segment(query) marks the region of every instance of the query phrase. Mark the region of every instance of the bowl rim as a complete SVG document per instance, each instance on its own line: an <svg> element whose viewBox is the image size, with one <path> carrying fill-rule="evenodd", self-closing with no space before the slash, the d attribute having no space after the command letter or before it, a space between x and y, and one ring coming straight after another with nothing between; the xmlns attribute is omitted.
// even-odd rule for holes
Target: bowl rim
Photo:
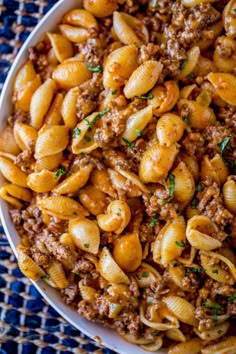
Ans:
<svg viewBox="0 0 236 354"><path fill-rule="evenodd" d="M94 323L85 319L69 306L65 304L57 291L41 280L36 282L30 279L30 280L48 304L52 306L66 322L70 324L93 340L106 347L120 354L143 354L148 352L137 345L125 341L115 330L102 326L98 323ZM0 132L6 125L7 117L11 114L12 108L11 99L14 79L17 72L22 65L27 59L27 49L35 45L45 34L48 30L52 30L56 26L59 21L61 16L68 11L76 7L81 7L83 0L59 0L42 18L35 27L22 46L8 72L6 80L3 86L0 98ZM19 244L20 238L13 223L10 218L8 211L8 204L0 197L0 217L6 236L15 256L17 257L16 245ZM0 175L0 187L4 182L4 178ZM165 354L166 351L161 350L155 353ZM97 330L100 335L93 335ZM78 323L75 318L79 319ZM52 16L53 21L50 21ZM44 29L44 24L47 30ZM88 328L84 328L83 325ZM54 14L56 14L54 19Z"/></svg>

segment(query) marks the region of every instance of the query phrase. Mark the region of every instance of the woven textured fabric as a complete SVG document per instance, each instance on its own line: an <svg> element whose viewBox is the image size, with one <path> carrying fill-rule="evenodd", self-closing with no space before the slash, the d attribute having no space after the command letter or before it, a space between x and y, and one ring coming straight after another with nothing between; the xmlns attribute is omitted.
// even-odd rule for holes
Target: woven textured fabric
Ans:
<svg viewBox="0 0 236 354"><path fill-rule="evenodd" d="M0 225L0 354L65 354L80 353L115 354L111 350L103 348L69 324L65 322L52 307L48 306L46 302L41 296L28 279L23 276L17 266L16 260L8 243L4 234L2 227ZM46 1L40 0L35 1L23 0L18 1L14 0L0 0L0 90L5 80L8 71L19 49L39 20L57 1L53 0Z"/></svg>

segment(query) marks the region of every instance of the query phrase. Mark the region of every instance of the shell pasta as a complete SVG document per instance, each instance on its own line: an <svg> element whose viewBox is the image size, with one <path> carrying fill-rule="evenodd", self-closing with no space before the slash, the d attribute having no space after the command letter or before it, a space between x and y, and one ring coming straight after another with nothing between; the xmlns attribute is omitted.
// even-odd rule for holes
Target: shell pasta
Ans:
<svg viewBox="0 0 236 354"><path fill-rule="evenodd" d="M236 353L236 79L236 2L211 0L137 0L84 0L82 9L76 8L64 14L55 30L45 33L44 39L29 50L28 58L16 74L12 97L13 111L0 135L0 171L5 180L0 189L0 197L9 204L9 212L21 240L18 250L18 264L24 275L36 281L42 279L59 292L63 301L74 308L81 316L114 329L126 340L152 353L165 348L169 354Z"/></svg>

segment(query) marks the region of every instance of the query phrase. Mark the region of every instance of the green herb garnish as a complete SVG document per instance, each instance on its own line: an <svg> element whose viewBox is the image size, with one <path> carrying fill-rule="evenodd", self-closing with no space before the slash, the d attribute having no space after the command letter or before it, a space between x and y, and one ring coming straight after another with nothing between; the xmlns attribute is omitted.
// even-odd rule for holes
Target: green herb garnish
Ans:
<svg viewBox="0 0 236 354"><path fill-rule="evenodd" d="M226 149L224 148L230 148L227 146L230 141L232 137L231 136L227 136L226 138L221 141L221 142L217 144L220 149L220 154L222 158L223 151Z"/></svg>
<svg viewBox="0 0 236 354"><path fill-rule="evenodd" d="M204 188L200 182L196 187L198 191L202 191Z"/></svg>
<svg viewBox="0 0 236 354"><path fill-rule="evenodd" d="M74 211L73 210L72 215L78 215L76 211Z"/></svg>
<svg viewBox="0 0 236 354"><path fill-rule="evenodd" d="M180 264L178 263L176 263L172 266L175 268L180 266Z"/></svg>
<svg viewBox="0 0 236 354"><path fill-rule="evenodd" d="M85 154L84 152L80 152L79 154L82 158L83 156L84 158Z"/></svg>
<svg viewBox="0 0 236 354"><path fill-rule="evenodd" d="M154 217L150 223L149 225L150 227L154 227L158 221L158 218L156 217Z"/></svg>
<svg viewBox="0 0 236 354"><path fill-rule="evenodd" d="M136 130L136 132L137 136L141 137L142 133L142 130Z"/></svg>
<svg viewBox="0 0 236 354"><path fill-rule="evenodd" d="M168 177L169 181L169 191L170 197L165 200L165 202L168 202L172 200L174 196L175 184L175 175L171 173L170 173Z"/></svg>
<svg viewBox="0 0 236 354"><path fill-rule="evenodd" d="M78 128L74 128L73 131L72 139L73 138L74 139L78 136L80 135L81 131L82 130Z"/></svg>
<svg viewBox="0 0 236 354"><path fill-rule="evenodd" d="M42 280L50 278L49 277L49 275L47 274L43 274L40 278Z"/></svg>
<svg viewBox="0 0 236 354"><path fill-rule="evenodd" d="M63 166L57 170L54 176L54 179L57 179L62 175L66 173L66 170L64 166Z"/></svg>
<svg viewBox="0 0 236 354"><path fill-rule="evenodd" d="M217 269L213 269L212 272L213 273L218 274L219 273Z"/></svg>
<svg viewBox="0 0 236 354"><path fill-rule="evenodd" d="M232 296L228 298L228 301L232 301L236 300L236 294L232 295Z"/></svg>
<svg viewBox="0 0 236 354"><path fill-rule="evenodd" d="M191 202L191 208L193 209L197 209L197 205L198 201L197 198L193 198L193 200Z"/></svg>
<svg viewBox="0 0 236 354"><path fill-rule="evenodd" d="M102 72L102 67L99 65L95 66L95 67L88 65L87 67L89 71L96 72Z"/></svg>
<svg viewBox="0 0 236 354"><path fill-rule="evenodd" d="M188 61L187 57L183 62L180 67L180 70L183 70L188 62Z"/></svg>
<svg viewBox="0 0 236 354"><path fill-rule="evenodd" d="M186 247L185 243L181 241L177 241L175 242L176 244L177 245L180 247L184 247L182 248Z"/></svg>
<svg viewBox="0 0 236 354"><path fill-rule="evenodd" d="M161 333L159 332L161 331L157 330L153 332L152 331L152 336L155 337L159 335Z"/></svg>
<svg viewBox="0 0 236 354"><path fill-rule="evenodd" d="M191 79L193 79L195 77L194 73L190 73L189 75L188 73L188 77Z"/></svg>
<svg viewBox="0 0 236 354"><path fill-rule="evenodd" d="M217 332L218 334L222 334L223 331L222 330L218 330Z"/></svg>
<svg viewBox="0 0 236 354"><path fill-rule="evenodd" d="M91 140L92 139L88 136L84 136L84 138L86 142L90 142Z"/></svg>
<svg viewBox="0 0 236 354"><path fill-rule="evenodd" d="M133 149L135 145L133 144L135 143L130 142L130 141L123 137L122 138L122 139L125 144L132 149Z"/></svg>
<svg viewBox="0 0 236 354"><path fill-rule="evenodd" d="M185 275L186 277L189 273L193 272L191 273L200 273L205 271L204 269L199 267L200 268L196 267L191 267L193 268L186 268L185 271Z"/></svg>
<svg viewBox="0 0 236 354"><path fill-rule="evenodd" d="M147 272L143 272L142 275L143 278L147 278L149 275L149 273Z"/></svg>
<svg viewBox="0 0 236 354"><path fill-rule="evenodd" d="M189 118L188 117L184 117L183 120L185 123L185 124L189 124Z"/></svg>
<svg viewBox="0 0 236 354"><path fill-rule="evenodd" d="M143 99L152 100L154 97L153 93L150 91L147 95L135 96L138 98Z"/></svg>
<svg viewBox="0 0 236 354"><path fill-rule="evenodd" d="M85 119L86 124L91 128L95 122L102 118L110 109L110 107L107 108L97 114L93 119L94 120L89 121L88 119Z"/></svg>
<svg viewBox="0 0 236 354"><path fill-rule="evenodd" d="M111 93L113 95L115 95L117 92L117 90L112 90Z"/></svg>
<svg viewBox="0 0 236 354"><path fill-rule="evenodd" d="M89 248L89 244L87 243L85 243L84 246L85 248Z"/></svg>
<svg viewBox="0 0 236 354"><path fill-rule="evenodd" d="M224 310L221 306L217 304L212 306L207 304L208 303L204 303L201 305L208 309L213 310L213 318L214 322L217 322L218 320L218 312L221 311L223 312Z"/></svg>

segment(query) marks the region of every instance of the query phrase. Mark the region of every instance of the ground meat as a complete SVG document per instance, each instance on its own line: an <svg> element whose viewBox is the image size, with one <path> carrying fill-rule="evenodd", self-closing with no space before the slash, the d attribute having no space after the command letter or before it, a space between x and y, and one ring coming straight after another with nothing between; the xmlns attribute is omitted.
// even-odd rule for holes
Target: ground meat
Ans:
<svg viewBox="0 0 236 354"><path fill-rule="evenodd" d="M16 165L21 168L22 171L27 173L28 174L32 173L34 170L33 171L34 162L33 153L33 149L26 149L17 156L15 162Z"/></svg>
<svg viewBox="0 0 236 354"><path fill-rule="evenodd" d="M41 215L41 211L39 209L36 205L33 204L24 210L22 210L21 215L23 222L23 229L27 231L31 238L32 236L33 238L42 231L44 227L43 222Z"/></svg>
<svg viewBox="0 0 236 354"><path fill-rule="evenodd" d="M138 296L139 298L140 294L139 288L137 282L134 277L131 277L131 281L129 287L129 289L133 296L137 298Z"/></svg>
<svg viewBox="0 0 236 354"><path fill-rule="evenodd" d="M200 321L199 322L198 328L201 332L212 328L214 325L214 323L213 318L208 318L210 317L207 313L208 310L204 307L200 306L201 307L197 307L195 311L195 318Z"/></svg>
<svg viewBox="0 0 236 354"><path fill-rule="evenodd" d="M75 264L75 265L72 271L73 273L86 272L84 273L92 271L94 268L94 264L92 263L88 260L83 257L81 257Z"/></svg>
<svg viewBox="0 0 236 354"><path fill-rule="evenodd" d="M106 165L110 167L115 169L118 166L122 168L123 169L128 170L132 167L132 163L131 165L130 160L127 160L126 156L119 151L113 150L105 150L103 153L103 157L104 155Z"/></svg>
<svg viewBox="0 0 236 354"><path fill-rule="evenodd" d="M159 46L156 45L152 43L147 44L149 45L142 45L139 50L138 62L139 64L140 65L146 61L149 60L155 60L157 56L157 54L159 50Z"/></svg>
<svg viewBox="0 0 236 354"><path fill-rule="evenodd" d="M20 210L18 209L10 209L9 212L11 218L13 222L16 226L21 224L22 219Z"/></svg>
<svg viewBox="0 0 236 354"><path fill-rule="evenodd" d="M40 251L36 246L34 246L30 248L31 254L32 259L40 266L44 267L42 268L47 268L51 262L51 258L50 255L45 254Z"/></svg>
<svg viewBox="0 0 236 354"><path fill-rule="evenodd" d="M154 241L156 238L160 229L160 224L157 222L154 226L150 226L150 225L153 220L151 217L148 221L143 221L140 226L139 231L139 235L140 241L146 243L146 242L150 243Z"/></svg>
<svg viewBox="0 0 236 354"><path fill-rule="evenodd" d="M146 212L149 216L153 216L158 215L160 220L167 220L172 219L177 217L178 213L178 209L179 207L177 203L165 202L167 203L161 204L163 203L162 199L160 204L160 199L156 195L152 195L151 197L144 195L142 195L146 210Z"/></svg>
<svg viewBox="0 0 236 354"><path fill-rule="evenodd" d="M220 194L220 190L216 182L213 182L211 186L204 188L202 192L199 192L197 196L200 201L198 205L198 208L201 213L208 217L214 222L219 225L224 226L229 223L231 223L233 216L228 210L224 208L222 196Z"/></svg>
<svg viewBox="0 0 236 354"><path fill-rule="evenodd" d="M38 48L34 47L29 48L29 61L30 59L33 63L37 73L40 74L41 77L43 81L48 80L46 79L50 78L52 73L55 68L53 66L52 67L48 61L47 54L45 54L45 51L49 50L49 47L43 46L43 48L40 48L40 51Z"/></svg>
<svg viewBox="0 0 236 354"><path fill-rule="evenodd" d="M98 311L94 308L92 304L89 303L85 300L83 300L78 303L78 313L82 316L91 321L94 321L98 319Z"/></svg>
<svg viewBox="0 0 236 354"><path fill-rule="evenodd" d="M64 302L68 305L72 304L78 297L79 295L79 289L77 284L71 284L70 286L64 289L63 288L61 292Z"/></svg>
<svg viewBox="0 0 236 354"><path fill-rule="evenodd" d="M236 301L231 301L233 302L228 302L227 307L227 314L230 316L234 315L235 317L236 313Z"/></svg>
<svg viewBox="0 0 236 354"><path fill-rule="evenodd" d="M200 282L199 276L195 273L190 272L189 274L182 279L182 285L188 289L188 291L193 291L193 292L197 290L199 286Z"/></svg>
<svg viewBox="0 0 236 354"><path fill-rule="evenodd" d="M44 243L50 253L52 253L55 257L55 258L61 262L66 261L68 265L71 269L73 269L75 265L75 257L72 253L69 247L69 246L64 245L57 240L56 237L51 234L50 234L45 230L44 234L43 234L41 239Z"/></svg>
<svg viewBox="0 0 236 354"><path fill-rule="evenodd" d="M220 149L218 145L221 142L227 137L229 136L233 137L234 135L232 129L222 126L218 125L220 126L210 126L205 128L202 133L202 137L204 138L208 150L205 152L210 152L211 154L220 152ZM228 147L230 147L232 143L231 140L228 144Z"/></svg>
<svg viewBox="0 0 236 354"><path fill-rule="evenodd" d="M103 55L105 54L104 51L103 45L101 40L97 38L89 38L86 42L80 43L78 46L78 51L80 54L81 60L86 62L87 65L96 66L102 62Z"/></svg>

